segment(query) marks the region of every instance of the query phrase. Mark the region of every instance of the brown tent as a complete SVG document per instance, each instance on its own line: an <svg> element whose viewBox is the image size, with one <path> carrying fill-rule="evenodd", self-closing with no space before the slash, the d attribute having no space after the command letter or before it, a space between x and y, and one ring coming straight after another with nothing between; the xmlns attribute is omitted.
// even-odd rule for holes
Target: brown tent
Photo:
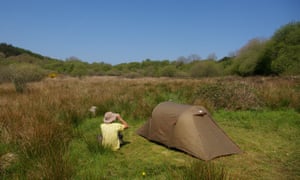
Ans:
<svg viewBox="0 0 300 180"><path fill-rule="evenodd" d="M179 104L172 102L164 102L157 105L152 112L152 117L136 132L140 135L148 139L162 144L170 148L175 148L186 152L198 158L205 160L210 160L217 157L222 156L239 153L241 152L240 148L228 137L216 123L208 112L204 107Z"/></svg>

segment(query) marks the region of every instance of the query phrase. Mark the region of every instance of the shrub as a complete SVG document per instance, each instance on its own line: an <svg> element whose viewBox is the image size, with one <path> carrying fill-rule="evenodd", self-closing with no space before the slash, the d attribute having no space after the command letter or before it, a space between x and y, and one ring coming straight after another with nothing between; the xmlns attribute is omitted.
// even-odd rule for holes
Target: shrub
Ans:
<svg viewBox="0 0 300 180"><path fill-rule="evenodd" d="M233 110L237 110L244 109L242 110L251 109L256 109L262 106L262 102L257 96L254 89L247 84L237 82L228 84L224 82L215 82L217 83L207 84L199 87L198 91L196 93L196 101L204 102L208 107L208 108L219 109L223 108Z"/></svg>
<svg viewBox="0 0 300 180"><path fill-rule="evenodd" d="M17 92L22 93L23 93L26 88L26 84L29 82L38 81L45 77L45 71L43 70L39 67L35 65L29 64L13 64L9 66L8 71L4 72L7 73L5 78L8 78L14 85Z"/></svg>
<svg viewBox="0 0 300 180"><path fill-rule="evenodd" d="M135 72L130 72L123 75L123 76L127 78L137 78L142 76L138 73L136 72Z"/></svg>
<svg viewBox="0 0 300 180"><path fill-rule="evenodd" d="M57 74L53 72L51 73L49 73L48 76L50 78L56 78L57 76Z"/></svg>
<svg viewBox="0 0 300 180"><path fill-rule="evenodd" d="M261 65L264 63L260 62L262 54L263 53L266 46L266 40L257 38L251 40L243 47L238 51L237 55L233 61L234 63L231 68L232 72L242 76L256 75L255 74L259 64ZM265 67L258 67L263 69L267 67Z"/></svg>
<svg viewBox="0 0 300 180"><path fill-rule="evenodd" d="M5 66L0 66L0 84L5 82L9 82L10 80L9 76L10 72L8 68Z"/></svg>
<svg viewBox="0 0 300 180"><path fill-rule="evenodd" d="M300 65L300 54L299 52L300 48L299 44L300 40L300 22L293 22L287 24L276 31L270 41L271 41L269 47L269 51L267 55L271 60L272 58L271 67L272 71L277 74L290 75L299 75L300 73L299 69Z"/></svg>
<svg viewBox="0 0 300 180"><path fill-rule="evenodd" d="M222 74L221 67L221 66L214 61L210 60L206 61L201 61L197 63L192 67L190 72L191 76L196 78L199 77L211 77L218 76Z"/></svg>
<svg viewBox="0 0 300 180"><path fill-rule="evenodd" d="M169 66L166 66L160 70L162 71L160 72L161 76L168 77L174 77L176 75L177 71L176 67L172 65L167 65Z"/></svg>

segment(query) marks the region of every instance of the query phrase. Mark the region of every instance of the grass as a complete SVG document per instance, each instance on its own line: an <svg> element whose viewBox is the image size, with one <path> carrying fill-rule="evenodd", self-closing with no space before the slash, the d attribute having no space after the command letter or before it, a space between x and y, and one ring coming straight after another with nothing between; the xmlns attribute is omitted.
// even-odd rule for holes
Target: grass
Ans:
<svg viewBox="0 0 300 180"><path fill-rule="evenodd" d="M71 148L68 155L71 160L72 158L72 164L77 164L77 168L75 171L74 179L81 179L88 177L92 179L139 179L143 178L150 179L172 179L175 177L181 177L184 172L190 170L186 167L196 159L178 151L168 149L162 146L149 142L135 133L136 129L141 125L141 122L131 124L130 128L124 132L125 141L128 141L128 144L124 145L118 152L113 152L108 149L104 149L97 143L96 134L100 133L99 126L101 119L99 118L94 118L92 119L87 119L85 123L78 127L82 134L72 141L70 146ZM176 172L178 168L180 172ZM95 147L90 148L91 145Z"/></svg>
<svg viewBox="0 0 300 180"><path fill-rule="evenodd" d="M155 179L186 179L198 179L207 173L201 174L201 170L206 172L210 170L221 173L222 179L296 179L299 177L300 167L299 145L300 131L299 123L300 115L296 112L292 110L282 111L243 111L233 112L221 110L214 113L214 116L220 125L227 133L243 150L243 154L224 157L205 163L179 151L169 149L157 144L150 142L139 136L135 132L144 122L129 120L131 127L124 134L125 140L131 142L124 146L117 152L112 152L106 149L104 151L97 143L96 135L100 132L99 125L102 120L101 116L96 118L86 119L84 123L77 128L81 135L72 140L68 156L73 160L71 164L78 164L73 179L81 179L86 177L102 179L138 179L142 178ZM145 172L147 177L143 177L143 172Z"/></svg>
<svg viewBox="0 0 300 180"><path fill-rule="evenodd" d="M192 79L145 78L137 79L131 79L111 77L84 77L80 79L72 78L47 79L40 82L28 83L26 91L21 94L15 92L14 84L0 84L0 179L132 179L198 179L203 176L201 172L216 175L221 179L299 179L299 148L299 119L300 104L299 77L268 77L242 78L236 77ZM159 102L170 100L178 103L199 104L208 107L219 124L242 149L244 154L219 158L209 162L204 162L177 151L149 142L135 133L151 114L153 109ZM112 152L99 146L96 138L99 133L99 124L105 111L114 111L120 113L129 123L131 127L124 132L125 140L131 142L116 152ZM94 119L88 110L93 105L99 108ZM219 179L215 177L207 177L213 179Z"/></svg>
<svg viewBox="0 0 300 180"><path fill-rule="evenodd" d="M291 110L282 111L245 111L235 112L221 111L215 113L215 117L224 128L224 129L235 141L243 149L244 154L240 156L236 156L236 162L230 162L230 158L221 160L231 169L240 170L239 175L242 179L297 179L299 176L300 159L299 148L300 129L299 122L299 113ZM240 160L243 163L239 163Z"/></svg>

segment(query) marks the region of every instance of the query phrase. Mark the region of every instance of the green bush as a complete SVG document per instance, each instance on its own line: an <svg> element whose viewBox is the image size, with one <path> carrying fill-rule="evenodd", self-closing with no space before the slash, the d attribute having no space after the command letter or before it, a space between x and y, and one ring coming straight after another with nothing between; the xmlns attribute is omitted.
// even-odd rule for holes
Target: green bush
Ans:
<svg viewBox="0 0 300 180"><path fill-rule="evenodd" d="M270 41L269 50L270 51L268 55L272 60L271 67L273 72L278 73L276 74L293 75L299 75L300 73L299 66L300 68L300 45L299 47L300 39L300 22L296 22L294 23L290 23L282 27L276 31Z"/></svg>
<svg viewBox="0 0 300 180"><path fill-rule="evenodd" d="M196 78L199 77L212 77L219 76L223 73L222 72L221 66L214 61L212 60L209 60L205 61L201 61L197 63L192 67L191 68L190 72L191 76Z"/></svg>
<svg viewBox="0 0 300 180"><path fill-rule="evenodd" d="M168 65L162 68L160 74L162 75L160 76L169 77L174 77L176 75L177 71L176 67L172 65Z"/></svg>
<svg viewBox="0 0 300 180"><path fill-rule="evenodd" d="M9 82L10 81L9 74L10 74L9 69L5 66L1 66L0 64L0 84L5 82Z"/></svg>
<svg viewBox="0 0 300 180"><path fill-rule="evenodd" d="M234 58L232 68L232 73L236 73L238 75L244 76L248 76L255 75L256 71L258 67L258 64L263 64L261 63L261 59L262 53L263 53L266 46L266 40L257 38L251 40L244 46L239 50L236 57Z"/></svg>
<svg viewBox="0 0 300 180"><path fill-rule="evenodd" d="M5 78L8 78L14 85L17 92L22 93L23 93L26 88L26 86L28 82L39 81L45 77L45 71L38 66L30 64L11 64L6 72L4 72L5 76Z"/></svg>
<svg viewBox="0 0 300 180"><path fill-rule="evenodd" d="M282 47L282 49L280 51L280 55L273 61L272 62L271 66L274 72L285 75L295 75L300 74L300 45L296 45L298 46L290 46Z"/></svg>

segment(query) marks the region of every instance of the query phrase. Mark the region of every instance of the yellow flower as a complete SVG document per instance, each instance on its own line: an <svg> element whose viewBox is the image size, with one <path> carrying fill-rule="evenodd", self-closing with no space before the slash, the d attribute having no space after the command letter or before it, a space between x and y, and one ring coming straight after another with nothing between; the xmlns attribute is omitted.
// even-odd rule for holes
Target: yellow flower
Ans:
<svg viewBox="0 0 300 180"><path fill-rule="evenodd" d="M142 172L142 176L146 176L146 173L144 172Z"/></svg>
<svg viewBox="0 0 300 180"><path fill-rule="evenodd" d="M57 76L57 74L55 73L52 73L48 74L48 77L51 78L56 78Z"/></svg>

